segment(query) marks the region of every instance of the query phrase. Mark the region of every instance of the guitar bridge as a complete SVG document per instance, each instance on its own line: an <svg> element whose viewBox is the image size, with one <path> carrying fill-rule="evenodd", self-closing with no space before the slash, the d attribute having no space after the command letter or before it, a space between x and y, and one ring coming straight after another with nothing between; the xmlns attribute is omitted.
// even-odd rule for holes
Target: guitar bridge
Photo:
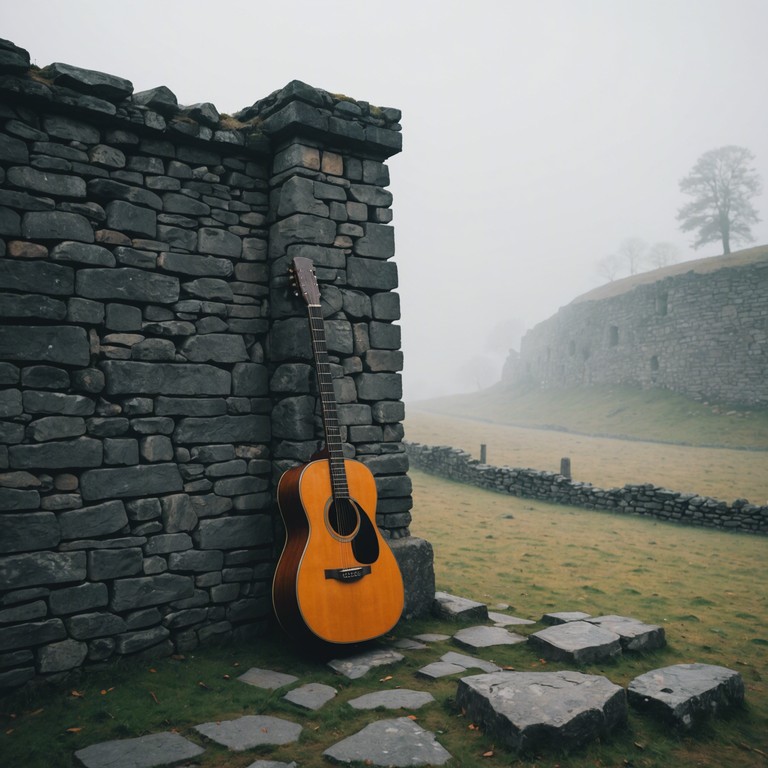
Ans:
<svg viewBox="0 0 768 768"><path fill-rule="evenodd" d="M325 569L325 579L335 579L344 582L353 582L358 581L366 575L371 573L371 566L356 566L352 567L333 569Z"/></svg>

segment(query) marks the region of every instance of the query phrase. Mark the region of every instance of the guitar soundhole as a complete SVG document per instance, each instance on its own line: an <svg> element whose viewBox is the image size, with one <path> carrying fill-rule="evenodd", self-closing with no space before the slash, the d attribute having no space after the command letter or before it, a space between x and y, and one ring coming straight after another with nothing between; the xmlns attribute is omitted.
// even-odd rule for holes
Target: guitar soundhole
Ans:
<svg viewBox="0 0 768 768"><path fill-rule="evenodd" d="M327 513L328 523L334 534L340 538L348 539L355 535L359 527L360 521L359 511L353 501L349 499L343 499L330 502Z"/></svg>

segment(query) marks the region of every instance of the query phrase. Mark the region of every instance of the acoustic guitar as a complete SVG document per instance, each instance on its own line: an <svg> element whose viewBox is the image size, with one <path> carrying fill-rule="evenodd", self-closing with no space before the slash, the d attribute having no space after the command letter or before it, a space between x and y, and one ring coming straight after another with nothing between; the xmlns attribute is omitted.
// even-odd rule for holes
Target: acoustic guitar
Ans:
<svg viewBox="0 0 768 768"><path fill-rule="evenodd" d="M325 644L352 644L371 640L388 632L401 617L404 601L402 577L394 555L376 526L377 491L373 474L364 464L344 457L319 292L312 260L296 256L290 269L297 291L307 304L311 340L319 391L326 448L307 463L287 470L278 482L277 499L286 530L286 539L273 581L273 604L280 626L297 640Z"/></svg>

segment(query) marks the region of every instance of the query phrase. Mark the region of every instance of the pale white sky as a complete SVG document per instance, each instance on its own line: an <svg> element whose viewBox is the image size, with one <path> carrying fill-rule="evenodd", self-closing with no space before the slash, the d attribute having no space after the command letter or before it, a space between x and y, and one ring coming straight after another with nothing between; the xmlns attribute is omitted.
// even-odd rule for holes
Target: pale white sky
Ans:
<svg viewBox="0 0 768 768"><path fill-rule="evenodd" d="M756 166L768 189L768 101L766 97L768 3L763 0L466 0L310 1L162 0L113 3L102 0L28 1L0 5L0 35L27 49L37 66L59 61L131 79L137 91L166 84L184 105L211 100L221 112L235 112L297 78L324 90L403 110L404 153L390 160L401 296L406 400L471 389L498 379L506 347L517 344L514 328L530 328L600 282L594 266L629 237L673 242L687 259L718 254L716 246L689 252L690 236L679 231L675 213L685 201L677 185L703 152L728 144L744 145L756 155ZM753 229L756 244L768 243L768 191L756 203L763 221Z"/></svg>

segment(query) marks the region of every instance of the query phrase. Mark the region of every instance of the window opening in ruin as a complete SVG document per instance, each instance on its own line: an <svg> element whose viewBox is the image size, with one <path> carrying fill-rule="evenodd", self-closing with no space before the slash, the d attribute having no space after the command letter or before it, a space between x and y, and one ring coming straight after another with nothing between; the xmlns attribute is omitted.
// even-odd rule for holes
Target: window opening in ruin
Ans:
<svg viewBox="0 0 768 768"><path fill-rule="evenodd" d="M657 295L655 300L656 308L656 314L662 316L666 316L668 313L668 294L665 292Z"/></svg>
<svg viewBox="0 0 768 768"><path fill-rule="evenodd" d="M657 356L653 355L650 360L650 367L652 372L658 371L659 369L659 361Z"/></svg>
<svg viewBox="0 0 768 768"><path fill-rule="evenodd" d="M618 345L619 341L619 329L617 325L612 325L609 329L609 345L612 347Z"/></svg>

